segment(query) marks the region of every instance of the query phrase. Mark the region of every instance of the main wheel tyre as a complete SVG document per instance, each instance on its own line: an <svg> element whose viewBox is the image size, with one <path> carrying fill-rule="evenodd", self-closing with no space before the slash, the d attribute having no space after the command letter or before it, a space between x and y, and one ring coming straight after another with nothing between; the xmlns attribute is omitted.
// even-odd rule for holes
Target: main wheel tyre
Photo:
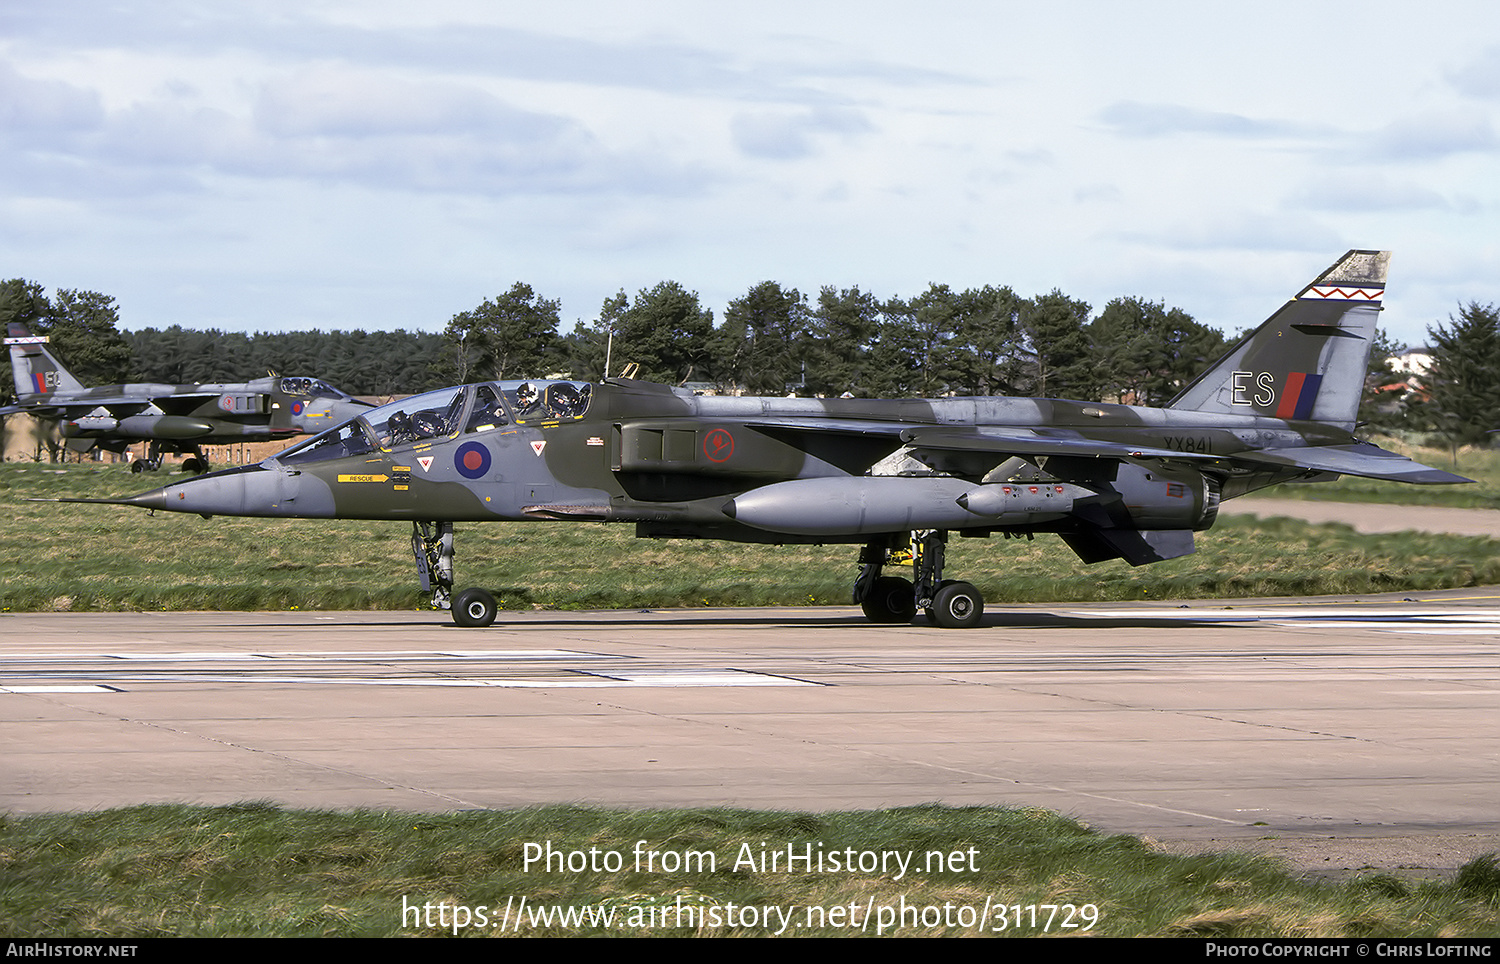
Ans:
<svg viewBox="0 0 1500 964"><path fill-rule="evenodd" d="M203 461L195 457L189 457L183 461L181 468L183 473L200 474L206 473L207 467Z"/></svg>
<svg viewBox="0 0 1500 964"><path fill-rule="evenodd" d="M133 474L137 474L150 469L152 467L144 460L138 460L131 461L130 469Z"/></svg>
<svg viewBox="0 0 1500 964"><path fill-rule="evenodd" d="M482 628L490 626L496 619L498 608L494 598L485 590L478 588L470 588L459 593L452 605L452 617L458 626L469 628Z"/></svg>
<svg viewBox="0 0 1500 964"><path fill-rule="evenodd" d="M860 603L864 613L870 621L878 623L909 623L915 615L915 595L913 585L907 580L897 577L882 577L875 580L867 597Z"/></svg>
<svg viewBox="0 0 1500 964"><path fill-rule="evenodd" d="M935 595L930 615L938 626L945 628L969 628L979 624L983 612L983 600L976 588L970 584L962 582L953 582L941 586Z"/></svg>
<svg viewBox="0 0 1500 964"><path fill-rule="evenodd" d="M925 615L930 622L936 624L937 620L935 609L930 606L923 610ZM947 586L957 582L957 580L942 580L938 586L938 591ZM936 591L933 596L936 597Z"/></svg>

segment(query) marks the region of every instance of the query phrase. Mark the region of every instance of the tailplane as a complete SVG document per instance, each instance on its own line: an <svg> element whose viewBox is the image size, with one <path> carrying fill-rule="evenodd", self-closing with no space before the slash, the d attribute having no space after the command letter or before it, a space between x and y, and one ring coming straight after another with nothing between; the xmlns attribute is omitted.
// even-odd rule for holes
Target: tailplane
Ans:
<svg viewBox="0 0 1500 964"><path fill-rule="evenodd" d="M1188 386L1168 404L1168 408L1226 414L1256 414L1283 419L1316 421L1354 430L1385 285L1390 252L1352 249Z"/></svg>
<svg viewBox="0 0 1500 964"><path fill-rule="evenodd" d="M59 391L80 391L85 388L44 347L49 339L45 336L34 336L24 324L12 322L7 325L7 336L3 342L9 347L16 394L19 400L32 395L53 393Z"/></svg>

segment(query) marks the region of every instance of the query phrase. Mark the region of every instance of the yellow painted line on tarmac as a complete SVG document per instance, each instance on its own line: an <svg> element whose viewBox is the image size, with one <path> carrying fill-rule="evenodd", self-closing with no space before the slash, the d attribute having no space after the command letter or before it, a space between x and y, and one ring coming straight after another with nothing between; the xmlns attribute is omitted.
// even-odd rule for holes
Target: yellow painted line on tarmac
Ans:
<svg viewBox="0 0 1500 964"><path fill-rule="evenodd" d="M1500 594L1492 594L1490 595L1485 595L1462 597L1444 597L1440 599L1423 600L1418 601L1440 602L1449 601L1457 601L1487 599L1500 599Z"/></svg>

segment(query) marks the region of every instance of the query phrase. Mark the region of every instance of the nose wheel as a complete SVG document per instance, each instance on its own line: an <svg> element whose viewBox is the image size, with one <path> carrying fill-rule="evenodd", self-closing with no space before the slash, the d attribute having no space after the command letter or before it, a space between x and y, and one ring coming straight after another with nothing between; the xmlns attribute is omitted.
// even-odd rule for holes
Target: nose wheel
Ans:
<svg viewBox="0 0 1500 964"><path fill-rule="evenodd" d="M427 522L413 521L412 545L422 591L430 594L430 604L433 609L449 610L457 626L468 628L483 628L492 625L498 613L498 605L491 594L481 588L468 588L453 596L454 527L452 522Z"/></svg>
<svg viewBox="0 0 1500 964"><path fill-rule="evenodd" d="M495 600L491 594L481 588L470 588L460 592L452 603L452 618L458 626L469 628L482 628L490 626L496 619L498 608Z"/></svg>

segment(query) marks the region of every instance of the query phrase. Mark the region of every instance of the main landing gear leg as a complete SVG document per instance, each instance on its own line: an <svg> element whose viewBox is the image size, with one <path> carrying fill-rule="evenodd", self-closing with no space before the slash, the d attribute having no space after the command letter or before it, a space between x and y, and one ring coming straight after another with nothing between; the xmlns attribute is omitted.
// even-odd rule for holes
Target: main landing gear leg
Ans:
<svg viewBox="0 0 1500 964"><path fill-rule="evenodd" d="M201 445L194 444L193 449L193 455L183 461L181 469L185 472L191 472L195 474L203 474L207 472L209 464L208 458Z"/></svg>
<svg viewBox="0 0 1500 964"><path fill-rule="evenodd" d="M889 562L896 536L890 536L878 541L873 541L862 549L858 560L862 570L855 580L853 598L871 622L890 624L909 623L914 616L916 609L912 583L904 578L881 576L882 567Z"/></svg>
<svg viewBox="0 0 1500 964"><path fill-rule="evenodd" d="M438 522L430 523L413 521L412 546L417 566L421 590L430 594L430 604L433 609L450 609L453 577L453 524L449 522Z"/></svg>
<svg viewBox="0 0 1500 964"><path fill-rule="evenodd" d="M893 534L869 543L861 551L859 558L861 569L854 586L854 602L860 605L869 621L888 624L909 623L920 607L933 623L943 628L968 628L979 624L983 611L983 600L977 589L969 583L942 579L948 533L942 530L925 530L911 533L910 543L915 581L881 575L884 566L890 564L893 553L906 545Z"/></svg>
<svg viewBox="0 0 1500 964"><path fill-rule="evenodd" d="M160 467L163 454L163 449L159 442L155 440L148 442L147 455L141 459L134 461L131 465L132 474L144 471L157 471Z"/></svg>
<svg viewBox="0 0 1500 964"><path fill-rule="evenodd" d="M131 463L131 473L139 473L143 471L157 471L160 467L167 450L159 441L153 440L149 442L146 456ZM208 458L201 445L194 444L193 454L182 462L182 471L197 474L202 474L208 471L209 463Z"/></svg>
<svg viewBox="0 0 1500 964"><path fill-rule="evenodd" d="M943 628L969 628L979 624L983 612L983 600L977 589L969 583L942 579L948 533L943 530L926 530L913 533L912 543L915 580L914 593L916 606L921 607L932 622Z"/></svg>
<svg viewBox="0 0 1500 964"><path fill-rule="evenodd" d="M432 609L450 609L454 623L463 627L482 628L491 625L496 618L498 607L492 595L480 588L468 588L452 596L453 582L454 528L452 522L427 522L413 521L412 545L422 591L429 592Z"/></svg>

